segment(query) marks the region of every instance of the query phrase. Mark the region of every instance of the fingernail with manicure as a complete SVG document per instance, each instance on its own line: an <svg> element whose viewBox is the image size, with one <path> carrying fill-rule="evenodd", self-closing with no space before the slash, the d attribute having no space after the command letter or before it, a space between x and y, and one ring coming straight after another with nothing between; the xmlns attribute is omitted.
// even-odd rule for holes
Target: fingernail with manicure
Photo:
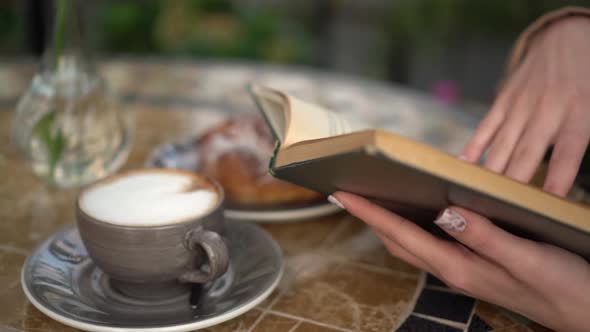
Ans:
<svg viewBox="0 0 590 332"><path fill-rule="evenodd" d="M438 226L448 231L458 232L462 232L465 230L467 222L466 222L465 218L455 211L447 207L443 212L434 222Z"/></svg>
<svg viewBox="0 0 590 332"><path fill-rule="evenodd" d="M345 208L340 201L336 200L338 199L332 195L331 194L328 198L328 201L333 204L342 209L346 209Z"/></svg>

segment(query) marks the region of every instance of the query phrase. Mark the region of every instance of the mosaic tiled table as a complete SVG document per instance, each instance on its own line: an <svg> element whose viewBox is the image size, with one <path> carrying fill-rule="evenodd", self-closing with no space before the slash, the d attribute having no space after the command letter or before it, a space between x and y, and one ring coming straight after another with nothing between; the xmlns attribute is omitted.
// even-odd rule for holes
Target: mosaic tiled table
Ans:
<svg viewBox="0 0 590 332"><path fill-rule="evenodd" d="M547 331L541 327L503 309L457 294L436 279L390 256L377 239L363 224L345 213L294 223L261 224L282 246L287 265L286 273L277 290L258 307L233 320L209 329L213 331L381 331ZM123 100L123 107L136 112L137 130L134 147L126 168L140 168L149 154L155 147L171 140L196 134L232 113L253 111L254 107L244 90L244 83L254 80L280 87L311 101L315 101L342 112L357 112L377 126L420 140L451 152L457 152L470 135L482 110L476 107L461 106L447 107L424 95L399 87L304 69L233 63L190 63L124 60L107 62L102 71ZM27 63L4 63L0 69L0 331L75 331L43 315L26 300L19 282L20 269L26 257L36 245L64 225L74 223L73 201L77 190L54 190L34 177L16 150L8 142L15 101L31 77L34 67Z"/></svg>

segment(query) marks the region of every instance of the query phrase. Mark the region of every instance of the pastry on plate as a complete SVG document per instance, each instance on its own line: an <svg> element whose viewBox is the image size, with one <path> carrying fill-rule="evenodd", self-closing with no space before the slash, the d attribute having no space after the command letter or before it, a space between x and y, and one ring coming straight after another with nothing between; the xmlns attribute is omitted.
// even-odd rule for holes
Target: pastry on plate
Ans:
<svg viewBox="0 0 590 332"><path fill-rule="evenodd" d="M271 176L268 172L268 165L273 153L275 141L267 125L259 115L243 114L231 118L206 132L198 141L199 159L199 170L212 177L220 183L224 189L226 197L227 207L245 209L260 209L293 206L303 206L323 199L322 195L304 188L279 180Z"/></svg>

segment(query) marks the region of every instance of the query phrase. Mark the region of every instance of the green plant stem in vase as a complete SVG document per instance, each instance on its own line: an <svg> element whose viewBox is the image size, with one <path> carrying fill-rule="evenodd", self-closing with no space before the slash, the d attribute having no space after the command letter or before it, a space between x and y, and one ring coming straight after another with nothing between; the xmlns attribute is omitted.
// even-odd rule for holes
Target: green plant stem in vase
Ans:
<svg viewBox="0 0 590 332"><path fill-rule="evenodd" d="M65 143L65 138L59 128L55 131L51 129L57 127L55 124L57 110L50 110L41 118L33 130L33 134L39 138L45 146L49 163L49 170L48 174L50 181L54 176L55 168L57 163L61 157ZM55 41L54 50L53 67L57 68L59 60L63 54L65 21L70 0L57 0L57 12L53 40Z"/></svg>
<svg viewBox="0 0 590 332"><path fill-rule="evenodd" d="M55 25L50 48L46 50L40 69L33 78L29 87L18 102L13 128L14 141L26 156L35 174L45 179L48 183L60 187L70 187L84 185L115 171L125 162L130 147L132 127L130 115L118 106L109 91L106 83L96 71L92 62L82 46L78 5L85 3L80 0L57 0Z"/></svg>
<svg viewBox="0 0 590 332"><path fill-rule="evenodd" d="M54 177L55 170L57 163L61 158L66 141L65 137L59 129L55 132L51 129L56 127L55 122L57 112L55 110L51 110L44 115L37 123L32 133L43 143L47 152L49 167L48 175L50 179Z"/></svg>

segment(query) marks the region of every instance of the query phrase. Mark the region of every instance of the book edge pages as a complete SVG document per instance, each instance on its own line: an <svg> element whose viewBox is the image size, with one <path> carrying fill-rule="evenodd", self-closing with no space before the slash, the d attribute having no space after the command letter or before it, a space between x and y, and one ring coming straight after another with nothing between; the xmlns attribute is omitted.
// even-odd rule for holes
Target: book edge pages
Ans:
<svg viewBox="0 0 590 332"><path fill-rule="evenodd" d="M450 182L476 191L495 199L503 201L514 206L543 216L565 225L590 234L590 209L584 206L545 192L538 188L522 183L459 159L451 155L415 141L381 130L370 130L354 133L308 141L298 143L278 152L275 168L291 167L298 163L345 153L362 148L380 152L389 159L422 172L429 173ZM309 149L313 143L321 144L323 148Z"/></svg>
<svg viewBox="0 0 590 332"><path fill-rule="evenodd" d="M290 105L288 96L280 91L270 88L254 83L249 83L247 86L247 90L253 99L257 109L264 119L268 127L270 128L273 135L280 145L285 141L290 123ZM277 129L270 117L262 100L266 97L263 95L268 93L275 94L281 99L281 102L284 106L283 117L284 115L284 131L282 135L278 133Z"/></svg>
<svg viewBox="0 0 590 332"><path fill-rule="evenodd" d="M275 176L274 170L278 154L282 147L282 143L281 136L277 133L277 129L273 126L272 122L269 118L261 99L261 98L265 98L256 90L267 90L271 93L276 93L282 100L288 112L289 105L287 96L278 91L264 87L255 83L249 83L247 86L247 90L250 95L255 103L256 107L270 129L275 139L275 145L271 156L268 165L268 172L273 176ZM288 118L286 113L285 116L285 128L288 128ZM284 135L286 138L286 131Z"/></svg>
<svg viewBox="0 0 590 332"><path fill-rule="evenodd" d="M334 155L347 152L375 144L375 136L376 130L365 130L362 131L322 138L301 141L279 150L276 160L275 167L283 167L295 163L304 161L310 159L317 159L325 156ZM321 142L323 152L313 148L309 149L301 148L307 146L312 146L316 142ZM325 153L325 149L330 152Z"/></svg>
<svg viewBox="0 0 590 332"><path fill-rule="evenodd" d="M448 181L474 190L518 207L544 216L590 234L590 209L586 207L546 192L541 189L520 182L457 158L449 154L437 150L429 146L383 131L376 131L376 145L378 149L390 158L427 173L431 173ZM428 156L432 160L425 160ZM393 147L392 143L399 145ZM469 176L470 172L474 176Z"/></svg>

